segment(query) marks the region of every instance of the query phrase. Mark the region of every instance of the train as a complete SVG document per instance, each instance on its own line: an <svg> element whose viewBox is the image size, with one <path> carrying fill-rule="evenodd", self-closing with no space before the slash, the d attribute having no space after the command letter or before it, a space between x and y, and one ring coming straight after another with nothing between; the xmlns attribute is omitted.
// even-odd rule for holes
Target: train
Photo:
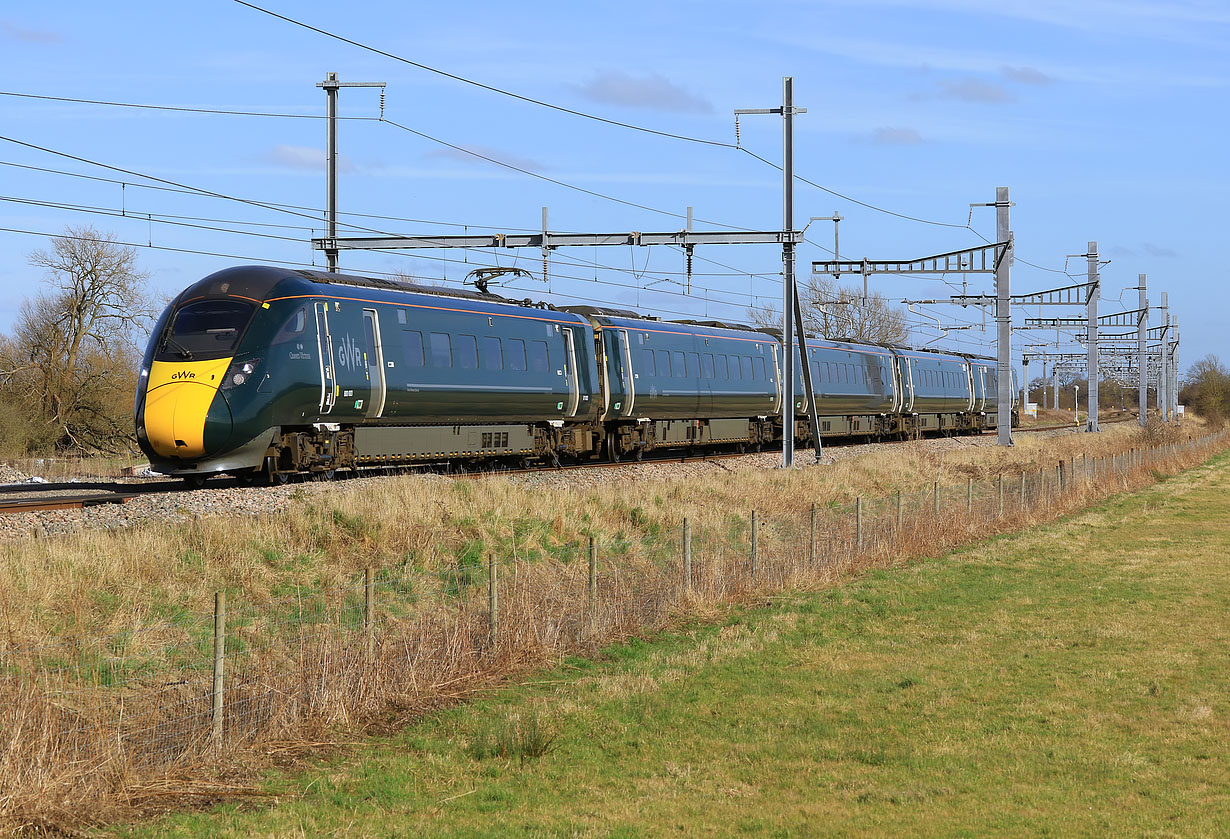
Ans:
<svg viewBox="0 0 1230 839"><path fill-rule="evenodd" d="M670 320L618 309L508 299L498 294L318 271L242 265L203 277L174 298L158 318L142 360L134 408L135 435L153 470L198 484L222 472L250 481L282 482L294 476L429 463L545 463L636 460L658 451L747 450L779 445L788 420L801 446L811 444L810 413L814 399L822 438L888 439L933 434L974 434L998 427L996 363L989 357L807 337L805 348L795 347L797 371L806 356L814 392L807 393L800 370L793 388L782 387L784 344L779 333L746 325L694 320Z"/></svg>

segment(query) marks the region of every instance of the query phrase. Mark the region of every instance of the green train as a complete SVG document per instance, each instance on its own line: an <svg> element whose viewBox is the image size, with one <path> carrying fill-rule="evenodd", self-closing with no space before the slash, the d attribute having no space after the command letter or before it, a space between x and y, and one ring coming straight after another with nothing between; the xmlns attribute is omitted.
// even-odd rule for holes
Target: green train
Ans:
<svg viewBox="0 0 1230 839"><path fill-rule="evenodd" d="M771 332L713 322L667 321L627 311L508 300L496 295L321 272L246 265L219 271L183 290L159 317L142 362L134 412L137 439L154 470L198 483L219 472L276 483L296 474L332 475L333 471L429 462L498 460L557 463L562 459L637 459L654 450L773 446L783 435L782 341ZM823 435L875 438L929 433L976 433L997 425L994 360L970 356L811 339L805 352L813 374L813 395L796 382L793 397L797 440L809 442L808 412L815 399Z"/></svg>

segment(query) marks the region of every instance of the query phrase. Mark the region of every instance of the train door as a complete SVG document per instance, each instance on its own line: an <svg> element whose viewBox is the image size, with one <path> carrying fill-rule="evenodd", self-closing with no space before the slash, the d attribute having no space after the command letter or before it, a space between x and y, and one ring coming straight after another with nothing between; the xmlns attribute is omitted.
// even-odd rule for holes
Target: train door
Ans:
<svg viewBox="0 0 1230 839"><path fill-rule="evenodd" d="M370 394L365 414L367 418L377 418L382 415L386 393L386 383L379 323L376 311L372 309L363 309L367 372L370 388Z"/></svg>
<svg viewBox="0 0 1230 839"><path fill-rule="evenodd" d="M784 356L784 349L782 344L772 343L770 347L776 387L776 398L772 413L781 415L783 406L783 394L787 387L793 388L793 382L788 384L783 382L782 364L779 360L778 350L782 348ZM793 402L793 393L788 393L785 398Z"/></svg>
<svg viewBox="0 0 1230 839"><path fill-rule="evenodd" d="M623 404L615 406L622 417L631 417L634 409L636 396L635 376L633 366L628 329L619 329L617 337L618 352L615 367L622 386L621 391L624 395Z"/></svg>
<svg viewBox="0 0 1230 839"><path fill-rule="evenodd" d="M575 348L574 331L570 328L562 328L565 346L565 360L564 375L568 392L567 409L564 416L575 417L578 411L580 394L579 389L579 375Z"/></svg>
<svg viewBox="0 0 1230 839"><path fill-rule="evenodd" d="M908 357L905 361L905 366L906 384L908 396L908 403L905 408L905 412L915 412L916 399L915 386L915 360Z"/></svg>
<svg viewBox="0 0 1230 839"><path fill-rule="evenodd" d="M328 323L328 302L317 302L314 307L317 329L320 370L321 391L319 409L321 414L327 414L332 411L337 395L334 367L333 345Z"/></svg>

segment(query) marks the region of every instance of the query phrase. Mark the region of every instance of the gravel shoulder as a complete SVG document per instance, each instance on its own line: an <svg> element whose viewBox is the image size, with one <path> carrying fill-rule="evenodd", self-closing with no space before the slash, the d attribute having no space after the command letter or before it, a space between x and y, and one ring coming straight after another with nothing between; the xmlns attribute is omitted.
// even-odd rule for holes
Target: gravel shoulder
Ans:
<svg viewBox="0 0 1230 839"><path fill-rule="evenodd" d="M375 475L327 483L310 481L274 487L244 487L225 481L192 491L177 481L145 478L119 478L105 483L121 485L136 485L162 481L176 487L165 492L151 492L121 504L110 504L74 509L0 514L0 539L53 536L85 530L117 530L148 522L171 524L206 516L248 517L274 513L293 503L357 491L390 479ZM687 481L714 474L775 469L781 467L781 451L769 451L733 457L706 460L629 463L617 468L594 467L501 476L495 474L486 479L504 480L521 487L562 489L580 491L613 483ZM829 445L823 449L822 463L829 464L890 450L938 453L996 446L994 434L977 437L934 438L906 442ZM0 497L10 498L81 494L92 490L59 484L42 490L39 483L25 483L33 477L7 466L0 466ZM796 451L796 464L803 468L816 464L812 450ZM1074 434L1075 430L1061 429L1031 434L1035 438ZM418 476L424 482L454 480L447 475L425 474ZM100 483L94 478L82 483Z"/></svg>

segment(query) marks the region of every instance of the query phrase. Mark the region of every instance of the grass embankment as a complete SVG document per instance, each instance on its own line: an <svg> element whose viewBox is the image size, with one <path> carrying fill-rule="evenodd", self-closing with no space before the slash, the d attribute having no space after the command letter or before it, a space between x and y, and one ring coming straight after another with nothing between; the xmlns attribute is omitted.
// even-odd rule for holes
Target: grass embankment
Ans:
<svg viewBox="0 0 1230 839"><path fill-rule="evenodd" d="M138 666L173 635L187 643L192 633L207 638L213 591L226 589L234 602L258 607L323 589L351 586L366 566L397 574L453 568L476 572L490 552L503 558L583 560L590 535L606 546L618 542L652 544L674 534L685 516L698 532L718 533L727 543L745 539L749 512L803 520L811 504L840 505L866 498L929 490L933 482L962 488L969 477L979 481L1054 468L1057 460L1110 455L1157 443L1130 423L1110 426L1101 435L1020 435L1012 449L979 446L948 450L903 446L843 459L827 467L789 472L743 469L675 480L606 482L589 489L527 485L503 479L457 480L428 476L391 479L354 488L343 483L327 495L307 494L276 515L238 520L221 514L174 527L150 524L113 532L89 532L50 539L27 538L0 543L0 632L10 649L37 647L68 664L107 638L103 657ZM1205 434L1203 426L1189 420L1175 439ZM771 533L765 533L767 551L773 548ZM743 523L732 531L732 518Z"/></svg>
<svg viewBox="0 0 1230 839"><path fill-rule="evenodd" d="M575 659L487 699L437 714L402 733L355 749L301 773L270 776L263 789L279 803L185 815L113 831L122 836L460 836L622 837L678 835L867 836L1224 836L1230 833L1230 703L1224 690L1230 655L1230 460L1224 453L1203 467L1051 525L903 568L874 571L820 594L784 597L767 607L738 610L720 625L607 648L597 661ZM550 737L525 732L528 720L547 727Z"/></svg>

